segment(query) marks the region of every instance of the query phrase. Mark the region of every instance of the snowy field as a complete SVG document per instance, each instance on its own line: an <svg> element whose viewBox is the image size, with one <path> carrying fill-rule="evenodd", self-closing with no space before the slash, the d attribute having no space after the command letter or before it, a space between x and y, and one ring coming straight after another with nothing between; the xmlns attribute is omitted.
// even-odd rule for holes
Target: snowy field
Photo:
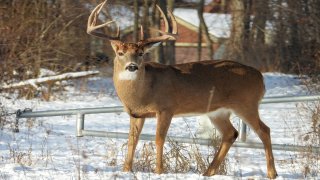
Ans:
<svg viewBox="0 0 320 180"><path fill-rule="evenodd" d="M239 148L232 147L228 153L226 167L227 171L225 175L218 175L208 178L195 171L198 163L192 159L189 163L191 168L183 172L174 172L174 168L161 175L154 174L143 164L148 160L152 163L155 157L146 155L146 149L152 150L152 145L146 141L140 141L136 155L138 159L135 165L137 170L132 173L125 173L121 171L126 151L126 140L95 137L86 137L76 138L75 133L75 116L66 116L62 117L46 117L34 119L20 119L20 133L13 133L9 125L5 125L0 132L0 179L110 179L223 179L266 179L266 164L264 151L259 149ZM31 100L19 99L10 94L0 94L1 107L10 112L20 109L30 108L34 111L41 110L52 110L78 108L117 106L121 104L117 98L111 79L97 78L91 78L86 82L77 82L75 86L68 87L66 91L54 97L52 101L48 102L37 99ZM261 119L271 128L272 143L277 144L310 145L315 142L312 135L307 134L312 131L311 110L314 103L281 103L277 104L265 104L260 106ZM275 162L279 177L276 179L320 179L320 158L318 154L299 152L280 151L274 150ZM307 89L296 76L271 73L264 74L267 91L266 96L299 95L309 94ZM129 129L129 117L126 113L116 114L100 114L86 115L85 129L127 133ZM169 135L176 136L190 137L194 136L199 128L199 117L174 118L169 130ZM213 148L205 146L182 144L180 146L182 155L197 148L203 155L212 159ZM156 123L154 119L147 119L142 134L155 134ZM257 136L249 129L247 142L260 142ZM233 117L232 122L236 128L239 128L239 118ZM178 163L175 158L165 160L168 164L173 165ZM165 152L170 153L173 145L166 143ZM312 145L320 145L318 141ZM142 159L146 157L151 159Z"/></svg>

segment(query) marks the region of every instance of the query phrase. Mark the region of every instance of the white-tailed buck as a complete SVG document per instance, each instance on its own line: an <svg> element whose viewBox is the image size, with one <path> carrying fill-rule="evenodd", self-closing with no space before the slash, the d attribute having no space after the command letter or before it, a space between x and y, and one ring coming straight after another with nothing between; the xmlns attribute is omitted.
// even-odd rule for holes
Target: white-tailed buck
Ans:
<svg viewBox="0 0 320 180"><path fill-rule="evenodd" d="M144 62L143 57L152 47L162 42L176 39L177 35L177 27L175 19L171 12L167 12L173 30L169 32L169 21L158 6L165 23L165 31L159 31L162 34L158 37L143 39L143 30L141 30L141 41L134 43L128 43L120 40L119 31L119 26L117 36L113 36L103 33L100 29L115 21L111 21L97 26L98 15L106 1L97 6L92 12L88 20L87 33L91 35L110 40L111 44L116 55L114 61L114 72L113 79L117 93L127 112L130 116L130 130L128 144L128 152L124 166L124 171L131 171L132 167L134 154L142 128L147 117L156 117L157 121L156 136L156 149L157 153L156 162L156 173L163 173L163 147L167 133L169 127L173 116L187 114L207 114L215 126L220 132L222 136L222 141L219 149L210 165L204 175L209 176L216 174L220 164L225 157L230 147L238 136L238 132L232 125L229 119L231 113L235 114L245 121L257 134L262 141L265 149L267 164L267 176L274 179L277 175L271 146L270 129L260 119L258 111L259 103L265 92L265 87L261 73L254 68L230 61L223 60L219 61L206 61L189 63L170 66L151 62Z"/></svg>

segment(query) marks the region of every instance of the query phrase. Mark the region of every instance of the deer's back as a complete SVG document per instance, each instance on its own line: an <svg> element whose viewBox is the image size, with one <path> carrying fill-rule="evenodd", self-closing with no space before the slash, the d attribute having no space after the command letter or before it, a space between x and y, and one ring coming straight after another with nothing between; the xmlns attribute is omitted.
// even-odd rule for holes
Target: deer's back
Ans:
<svg viewBox="0 0 320 180"><path fill-rule="evenodd" d="M172 83L176 91L175 97L178 104L183 104L183 106L179 105L175 112L180 113L196 113L192 111L199 111L199 113L210 111L223 107L226 108L232 108L241 104L243 105L253 103L258 103L264 95L265 89L262 76L260 72L253 68L236 62L228 61L204 61L202 62L198 62L185 64L175 65L173 69L176 78L173 79Z"/></svg>

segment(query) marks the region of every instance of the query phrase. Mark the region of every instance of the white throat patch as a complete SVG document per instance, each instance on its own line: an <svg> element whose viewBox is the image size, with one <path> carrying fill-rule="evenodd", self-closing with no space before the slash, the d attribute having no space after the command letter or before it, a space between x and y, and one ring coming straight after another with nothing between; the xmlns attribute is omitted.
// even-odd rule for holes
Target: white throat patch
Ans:
<svg viewBox="0 0 320 180"><path fill-rule="evenodd" d="M125 71L121 71L118 76L119 80L135 80L137 77L137 73L138 71L131 72L127 70L123 70Z"/></svg>

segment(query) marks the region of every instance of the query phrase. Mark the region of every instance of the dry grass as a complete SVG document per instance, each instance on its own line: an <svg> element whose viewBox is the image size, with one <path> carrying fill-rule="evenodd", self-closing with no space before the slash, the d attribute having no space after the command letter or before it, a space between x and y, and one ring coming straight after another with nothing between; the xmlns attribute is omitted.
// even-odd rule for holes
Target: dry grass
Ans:
<svg viewBox="0 0 320 180"><path fill-rule="evenodd" d="M316 101L312 102L298 104L297 108L299 113L300 120L308 120L307 123L309 124L308 128L304 134L300 138L301 143L306 146L306 152L300 152L300 156L305 160L301 164L302 173L303 173L305 177L314 177L320 175L320 154L312 151L311 147L309 146L320 147L320 101ZM319 94L320 90L320 86L319 85L320 81L320 77L318 73L312 73L314 72L318 72L318 67L314 67L311 74L302 82L311 94Z"/></svg>
<svg viewBox="0 0 320 180"><path fill-rule="evenodd" d="M186 173L191 172L195 173L202 174L206 171L213 158L214 154L216 148L210 147L206 147L207 151L203 152L199 149L204 149L200 145L179 143L174 141L169 140L169 141L166 145L163 158L164 158L164 167L165 173ZM138 154L134 162L134 171L149 172L154 172L156 165L156 150L154 142L146 142L142 144L142 148L137 150ZM218 174L222 175L226 175L228 171L228 159L226 158L220 166Z"/></svg>
<svg viewBox="0 0 320 180"><path fill-rule="evenodd" d="M212 145L207 147L196 144L179 143L168 138L165 144L164 149L163 159L164 163L164 171L167 173L186 173L191 172L201 174L203 174L207 169L219 147L221 140L219 136L214 132L212 135ZM139 149L135 152L139 152L134 162L134 170L144 172L154 172L156 165L156 148L154 142L144 142L141 149ZM225 158L221 165L217 174L226 175L228 171L228 160L229 159ZM191 136L193 136L190 129L189 130Z"/></svg>
<svg viewBox="0 0 320 180"><path fill-rule="evenodd" d="M301 157L301 161L299 162L300 168L304 177L315 177L319 175L320 173L320 157L319 152L313 152L311 148L311 146L316 147L320 147L320 102L312 102L314 103L309 103L299 104L298 109L299 107L299 114L300 118L309 120L310 124L310 128L308 129L309 131L300 136L300 140L303 145L306 146L306 150L302 152L299 152L299 156Z"/></svg>

